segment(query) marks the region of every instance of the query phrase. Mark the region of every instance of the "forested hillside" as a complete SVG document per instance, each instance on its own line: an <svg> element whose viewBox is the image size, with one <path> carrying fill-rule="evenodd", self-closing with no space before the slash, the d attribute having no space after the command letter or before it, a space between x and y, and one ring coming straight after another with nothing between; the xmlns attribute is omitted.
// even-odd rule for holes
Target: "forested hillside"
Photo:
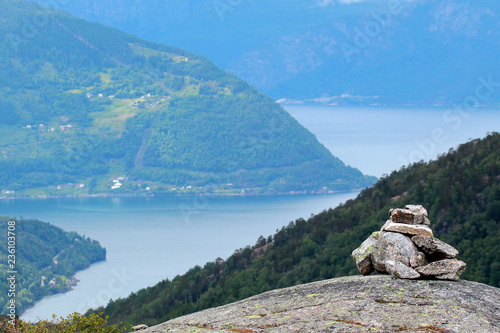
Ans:
<svg viewBox="0 0 500 333"><path fill-rule="evenodd" d="M363 187L373 183L375 178L365 177L358 170L347 166L333 155L307 130L277 104L235 76L220 69L204 58L176 48L152 43L104 26L87 22L65 13L23 0L0 1L0 186L3 196L30 196L133 193L137 194L198 192L207 191L239 193L243 189L251 188L255 192L283 192L295 190L343 190Z"/></svg>
<svg viewBox="0 0 500 333"><path fill-rule="evenodd" d="M42 297L53 294L67 291L77 282L72 278L75 272L86 268L92 263L106 259L106 250L100 246L99 242L79 235L75 232L65 232L61 228L36 220L14 219L0 215L0 230L5 237L5 241L0 242L0 304L2 308L2 314L6 314L9 297L9 284L7 279L10 275L8 271L17 271L16 290L16 297L17 313L21 314L24 310ZM7 241L8 230L11 238ZM8 249L8 244L13 246Z"/></svg>
<svg viewBox="0 0 500 333"><path fill-rule="evenodd" d="M165 280L153 287L141 290L124 299L113 301L105 308L96 310L110 316L111 322L140 323L154 324L185 314L231 302L269 290L324 279L348 275L359 274L350 254L375 230L380 229L388 217L388 209L409 204L421 204L427 208L435 235L460 250L459 258L469 264L462 278L500 287L500 176L500 133L493 133L484 138L471 141L428 163L418 163L402 169L378 181L373 187L363 190L358 197L334 209L327 210L306 220L298 219L267 238L261 237L255 245L238 250L226 260L220 258L201 267L195 267L183 275L170 280Z"/></svg>

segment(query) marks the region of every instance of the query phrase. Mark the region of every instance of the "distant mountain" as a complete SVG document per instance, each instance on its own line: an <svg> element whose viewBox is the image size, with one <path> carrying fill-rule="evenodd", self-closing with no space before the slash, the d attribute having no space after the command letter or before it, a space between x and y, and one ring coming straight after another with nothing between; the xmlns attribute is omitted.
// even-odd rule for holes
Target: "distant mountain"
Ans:
<svg viewBox="0 0 500 333"><path fill-rule="evenodd" d="M467 262L467 268L461 278L500 287L500 156L500 133L493 133L482 139L473 140L428 163L417 163L381 179L372 187L362 191L356 199L350 200L336 208L327 210L306 220L298 219L268 238L260 237L255 245L238 250L226 260L220 258L201 267L197 266L171 280L165 280L152 287L140 290L126 298L110 302L107 307L94 310L109 315L112 322L123 322L127 324L157 324L182 315L243 299L266 291L329 278L360 274L350 254L375 230L379 230L387 219L390 208L403 207L407 204L421 204L428 209L432 229L437 237L460 250L459 259Z"/></svg>
<svg viewBox="0 0 500 333"><path fill-rule="evenodd" d="M166 193L240 193L283 192L308 190L331 191L366 187L374 182L374 177L365 177L356 169L347 166L333 155L309 132L277 104L235 76L220 69L204 58L176 48L155 44L104 26L78 19L68 14L27 1L8 0L0 2L0 183L3 196L29 196L132 193L139 194Z"/></svg>
<svg viewBox="0 0 500 333"><path fill-rule="evenodd" d="M4 235L12 237L9 242L0 242L0 266L1 270L0 293L0 303L2 307L1 314L10 313L8 307L12 298L9 294L10 284L7 278L11 277L10 271L17 271L15 296L17 309L16 313L20 314L35 302L45 296L68 291L77 283L73 276L75 272L86 268L92 263L106 259L106 250L100 246L99 242L83 237L75 232L67 232L58 227L36 220L18 219L0 216L0 229Z"/></svg>
<svg viewBox="0 0 500 333"><path fill-rule="evenodd" d="M467 97L476 95L476 88L482 84L480 77L487 79L491 75L494 82L500 82L500 65L497 60L500 50L500 6L497 0L459 1L430 0L382 2L369 0L361 1L318 0L314 1L284 0L255 1L150 0L77 0L57 2L57 6L83 18L113 26L138 35L145 39L177 46L206 56L220 66L238 75L276 99L306 100L310 102L339 104L446 105L463 102ZM500 88L497 84L479 104L492 106L500 104ZM37 0L42 3L55 4L50 0Z"/></svg>

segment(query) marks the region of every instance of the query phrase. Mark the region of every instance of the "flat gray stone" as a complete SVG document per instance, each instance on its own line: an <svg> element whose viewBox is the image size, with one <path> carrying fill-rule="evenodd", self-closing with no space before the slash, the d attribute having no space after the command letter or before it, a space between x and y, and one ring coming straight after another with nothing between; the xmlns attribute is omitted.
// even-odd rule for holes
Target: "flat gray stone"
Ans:
<svg viewBox="0 0 500 333"><path fill-rule="evenodd" d="M432 262L424 266L418 267L415 270L422 275L428 276L432 276L438 279L449 280L458 280L463 272L464 272L467 266L465 262L455 259L446 259L438 261Z"/></svg>
<svg viewBox="0 0 500 333"><path fill-rule="evenodd" d="M400 223L396 223L390 220L388 220L382 228L382 231L387 231L400 233L408 235L418 235L433 236L432 230L427 226L422 224L414 225Z"/></svg>
<svg viewBox="0 0 500 333"><path fill-rule="evenodd" d="M312 332L316 333L365 332L453 332L457 333L500 332L500 289L483 284L463 280L457 281L448 281L434 280L430 281L395 279L387 275L378 275L364 276L360 275L316 282L283 289L274 290L230 304L177 318L139 332L150 333L187 333L192 332L205 333L234 332L265 333Z"/></svg>
<svg viewBox="0 0 500 333"><path fill-rule="evenodd" d="M456 258L459 253L459 251L452 246L434 237L427 236L423 235L418 235L411 238L415 245L421 250L425 253L432 258L436 260L443 259L451 259Z"/></svg>
<svg viewBox="0 0 500 333"><path fill-rule="evenodd" d="M412 268L407 266L402 263L398 261L397 262L390 260L389 260L385 262L386 270L391 275L396 278L409 279L416 279L420 277L420 274Z"/></svg>
<svg viewBox="0 0 500 333"><path fill-rule="evenodd" d="M371 256L372 264L377 271L381 273L387 273L385 262L389 260L401 262L406 266L410 267L410 260L412 256L416 254L418 250L410 238L400 233L388 232L380 232L378 241L375 244Z"/></svg>
<svg viewBox="0 0 500 333"><path fill-rule="evenodd" d="M371 254L374 248L375 243L376 243L379 237L379 232L374 232L371 236L364 241L358 248L353 251L351 255L355 262L357 267L361 274L367 275L373 272L374 270L371 259Z"/></svg>

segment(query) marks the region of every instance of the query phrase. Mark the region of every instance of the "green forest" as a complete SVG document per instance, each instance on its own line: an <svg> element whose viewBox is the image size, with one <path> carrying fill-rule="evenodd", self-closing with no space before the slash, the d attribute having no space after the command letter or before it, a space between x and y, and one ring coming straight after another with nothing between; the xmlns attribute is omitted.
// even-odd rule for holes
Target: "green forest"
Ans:
<svg viewBox="0 0 500 333"><path fill-rule="evenodd" d="M362 188L373 184L376 178L365 176L358 170L348 166L334 156L307 130L270 98L262 94L237 77L218 68L207 59L179 49L149 42L116 30L75 18L66 13L23 0L0 1L0 147L0 187L3 197L25 197L106 194L164 194L198 192L237 193L250 188L254 193L302 191L339 191Z"/></svg>
<svg viewBox="0 0 500 333"><path fill-rule="evenodd" d="M96 241L79 235L75 232L67 232L58 227L34 219L18 219L0 216L0 227L2 234L6 237L4 241L0 242L0 301L3 315L7 310L9 285L7 279L11 275L7 272L17 270L16 291L16 297L17 313L21 313L36 301L45 296L68 291L76 282L73 278L74 272L87 268L90 264L106 259L106 250ZM8 247L7 236L9 231L13 232L15 250L13 254ZM7 258L15 260L13 264L15 268L10 267L11 262ZM9 258L8 255L15 255Z"/></svg>
<svg viewBox="0 0 500 333"><path fill-rule="evenodd" d="M373 187L363 190L356 199L350 200L334 209L329 209L306 220L300 218L268 237L260 237L255 245L236 250L227 260L220 258L201 267L197 266L171 280L165 280L152 287L140 290L126 298L110 302L107 307L92 310L109 316L112 323L136 324L140 322L152 325L186 314L235 301L270 290L330 278L359 274L350 254L375 230L380 229L388 217L389 209L410 204L421 204L427 208L435 236L460 250L459 258L469 264L462 278L500 287L500 169L500 133L491 133L484 138L471 141L428 163L417 163L394 172L378 181Z"/></svg>

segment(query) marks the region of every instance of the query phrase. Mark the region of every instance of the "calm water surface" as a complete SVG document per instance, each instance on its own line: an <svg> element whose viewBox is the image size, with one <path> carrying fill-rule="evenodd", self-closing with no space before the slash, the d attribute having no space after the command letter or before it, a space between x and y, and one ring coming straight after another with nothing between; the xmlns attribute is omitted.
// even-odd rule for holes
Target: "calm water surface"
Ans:
<svg viewBox="0 0 500 333"><path fill-rule="evenodd" d="M477 111L459 113L448 108L439 107L429 108L407 107L345 107L289 105L284 108L303 125L316 135L319 141L323 144L335 155L347 164L357 168L366 174L373 175L379 177L384 174L388 174L404 165L422 160L427 161L434 159L440 154L445 153L451 148L475 138L483 138L487 132L500 131L500 108L478 108Z"/></svg>
<svg viewBox="0 0 500 333"><path fill-rule="evenodd" d="M268 236L298 217L307 217L354 197L358 193L314 196L224 197L211 197L205 202L196 197L105 198L82 198L0 201L0 215L32 217L55 224L69 231L75 231L100 241L107 249L107 260L75 275L81 281L73 291L44 299L24 314L24 319L50 318L52 314L63 315L106 304L108 300L126 296L132 292L184 272L195 265L201 265L218 257L227 258L235 249L254 244L260 235ZM343 161L365 173L380 177L409 163L421 160L427 161L472 138L484 137L487 132L500 131L500 109L481 109L465 117L444 108L411 108L296 106L285 106L292 116L317 136L318 140Z"/></svg>
<svg viewBox="0 0 500 333"><path fill-rule="evenodd" d="M68 231L74 231L100 241L107 250L107 260L75 275L80 281L73 291L45 298L21 316L26 320L47 319L53 314L66 315L75 311L83 312L89 308L107 304L108 300L126 296L133 292L184 272L196 265L202 265L219 257L226 258L239 248L254 244L261 234L266 237L291 221L301 217L305 218L353 197L358 193L347 193L331 195L316 195L253 197L236 196L232 197L209 197L203 202L198 197L80 198L25 200L10 200L0 201L1 215L31 217L50 222Z"/></svg>

